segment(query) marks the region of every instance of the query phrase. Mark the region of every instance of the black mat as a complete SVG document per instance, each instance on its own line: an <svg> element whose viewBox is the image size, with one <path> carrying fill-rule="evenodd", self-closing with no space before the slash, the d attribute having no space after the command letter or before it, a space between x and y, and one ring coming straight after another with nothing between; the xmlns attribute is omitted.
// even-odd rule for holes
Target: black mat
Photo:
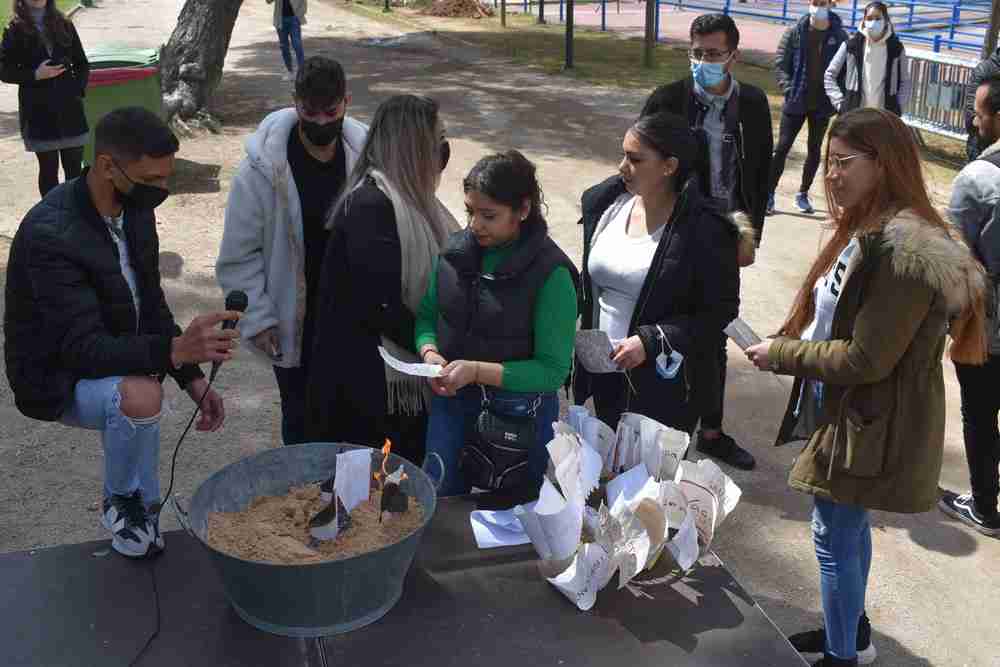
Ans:
<svg viewBox="0 0 1000 667"><path fill-rule="evenodd" d="M400 604L379 622L350 634L315 640L298 640L267 635L243 623L229 607L203 548L183 532L167 533L167 552L155 561L132 562L107 551L107 541L0 555L0 661L3 665L76 666L84 665L123 666L137 653L156 624L150 567L154 566L162 607L162 632L138 665L172 667L186 665L320 667L328 665L394 665L438 667L529 667L544 665L629 667L666 666L786 665L800 667L805 663L717 559L682 580L643 589L653 600L615 589L617 578L601 593L592 612L580 612L539 576L531 546L478 551L472 538L467 514L475 505L465 498L443 501L424 539Z"/></svg>

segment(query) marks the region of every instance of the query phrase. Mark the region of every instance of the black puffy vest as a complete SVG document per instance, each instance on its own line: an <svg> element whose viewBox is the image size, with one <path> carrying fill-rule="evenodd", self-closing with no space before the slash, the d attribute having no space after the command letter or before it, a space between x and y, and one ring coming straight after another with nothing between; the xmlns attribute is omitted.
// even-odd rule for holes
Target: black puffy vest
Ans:
<svg viewBox="0 0 1000 667"><path fill-rule="evenodd" d="M462 359L500 363L505 361L527 359L534 355L534 322L536 298L544 282L556 267L565 266L570 270L575 285L579 286L579 274L571 259L549 238L545 224L530 224L525 226L513 254L501 263L492 274L481 273L483 252L470 231L466 230L455 233L449 239L439 259L437 281L439 313L437 325L437 337L440 352L448 360Z"/></svg>

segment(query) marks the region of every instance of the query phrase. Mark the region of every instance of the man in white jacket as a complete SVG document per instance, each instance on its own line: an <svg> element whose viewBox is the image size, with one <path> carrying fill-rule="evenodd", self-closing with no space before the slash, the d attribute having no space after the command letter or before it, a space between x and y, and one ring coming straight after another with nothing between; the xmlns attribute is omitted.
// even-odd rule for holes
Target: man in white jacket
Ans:
<svg viewBox="0 0 1000 667"><path fill-rule="evenodd" d="M285 444L303 443L305 394L322 263L328 236L326 224L330 207L336 201L363 148L369 128L346 114L350 100L342 65L324 56L309 57L298 73L295 85L295 106L270 113L246 142L246 155L233 178L225 218L223 239L216 267L217 279L225 293L237 288L246 292L250 303L241 321L242 336L273 363L282 403L282 438Z"/></svg>

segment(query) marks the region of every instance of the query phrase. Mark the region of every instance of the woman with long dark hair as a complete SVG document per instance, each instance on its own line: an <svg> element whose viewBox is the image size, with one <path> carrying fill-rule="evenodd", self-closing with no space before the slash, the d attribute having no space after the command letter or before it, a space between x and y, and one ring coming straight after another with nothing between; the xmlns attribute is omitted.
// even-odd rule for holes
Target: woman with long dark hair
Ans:
<svg viewBox="0 0 1000 667"><path fill-rule="evenodd" d="M706 158L703 144L684 118L664 112L641 117L625 134L619 171L627 191L611 201L604 192L617 184L606 182L583 194L584 257L582 329L604 330L614 345L613 360L623 373L591 374L577 362L573 396L578 404L593 395L597 416L614 429L624 411L638 412L684 432L692 432L701 412L699 403L717 395L722 373L717 354L725 339L724 327L737 316L739 300L738 229L732 220L718 213L702 196Z"/></svg>
<svg viewBox="0 0 1000 667"><path fill-rule="evenodd" d="M819 566L825 628L793 636L790 641L804 654L814 654L825 667L867 664L875 658L870 625L864 611L872 548L868 509L914 514L932 509L937 500L945 428L945 394L942 366L946 332L952 335L951 359L980 365L985 359L984 274L965 246L950 237L949 227L930 201L913 135L897 116L885 110L859 109L841 116L831 126L826 157L826 192L834 233L810 268L778 337L747 349L748 358L760 369L796 377L777 443L807 439L789 474L792 488L815 496L812 529Z"/></svg>
<svg viewBox="0 0 1000 667"><path fill-rule="evenodd" d="M444 365L442 376L431 380L434 395L428 428L427 454L436 456L445 473L440 495L466 494L473 485L498 491L520 500L537 496L548 461L546 446L553 437L553 422L558 419L559 403L556 393L569 376L577 311L576 268L549 236L535 166L516 150L481 158L463 181L469 227L451 236L443 251L416 320L416 344L425 362Z"/></svg>
<svg viewBox="0 0 1000 667"><path fill-rule="evenodd" d="M82 103L89 76L89 64L75 27L56 7L55 0L12 0L12 19L5 29L0 47L0 80L18 85L19 117L22 138L27 151L35 153L39 164L38 188L43 197L59 183L58 171L61 160L66 181L75 178L81 174L83 150L89 130Z"/></svg>
<svg viewBox="0 0 1000 667"><path fill-rule="evenodd" d="M842 44L825 72L824 84L827 95L839 113L865 107L885 109L901 116L912 93L912 83L906 63L905 49L893 28L887 4L877 0L865 6L862 22L857 32Z"/></svg>
<svg viewBox="0 0 1000 667"><path fill-rule="evenodd" d="M332 209L328 242L319 289L320 298L307 391L307 440L340 441L380 446L387 437L393 441L395 452L420 465L422 459L430 392L423 380L398 373L384 364L378 349L381 345L394 356L408 362L418 361L413 345L415 315L428 286L440 248L459 225L435 195L451 152L436 102L428 97L400 94L387 100L377 108L365 145L341 197Z"/></svg>

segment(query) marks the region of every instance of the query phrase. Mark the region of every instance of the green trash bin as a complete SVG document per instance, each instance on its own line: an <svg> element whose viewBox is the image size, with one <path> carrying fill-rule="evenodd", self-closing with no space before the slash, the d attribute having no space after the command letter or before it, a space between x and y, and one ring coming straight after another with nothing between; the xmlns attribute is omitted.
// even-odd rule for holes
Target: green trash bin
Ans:
<svg viewBox="0 0 1000 667"><path fill-rule="evenodd" d="M100 45L87 51L91 69L84 105L85 112L91 132L84 150L84 162L91 165L94 158L93 130L104 115L114 109L127 106L141 106L164 118L162 99L158 49L131 48L112 45Z"/></svg>

